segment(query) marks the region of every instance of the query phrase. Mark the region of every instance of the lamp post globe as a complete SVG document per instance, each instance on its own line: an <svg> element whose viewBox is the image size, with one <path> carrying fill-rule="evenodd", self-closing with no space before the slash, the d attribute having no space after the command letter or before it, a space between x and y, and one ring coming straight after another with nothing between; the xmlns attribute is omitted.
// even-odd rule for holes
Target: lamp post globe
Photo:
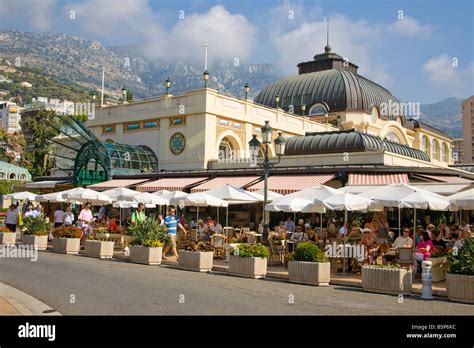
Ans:
<svg viewBox="0 0 474 348"><path fill-rule="evenodd" d="M206 69L203 74L204 85L205 89L207 87L207 83L209 79L209 73Z"/></svg>
<svg viewBox="0 0 474 348"><path fill-rule="evenodd" d="M248 97L248 95L250 91L250 87L248 83L247 82L244 86L245 99L249 98Z"/></svg>
<svg viewBox="0 0 474 348"><path fill-rule="evenodd" d="M282 136L282 132L278 132L279 136L274 140L275 148L276 155L280 157L280 156L284 155L286 144L286 139Z"/></svg>
<svg viewBox="0 0 474 348"><path fill-rule="evenodd" d="M256 158L258 155L260 148L261 143L260 142L257 138L257 135L253 133L252 138L249 142L249 149L252 156L252 157Z"/></svg>
<svg viewBox="0 0 474 348"><path fill-rule="evenodd" d="M269 123L268 119L266 122L265 120L265 125L262 127L261 127L263 143L266 144L270 144L271 142L272 134L273 130Z"/></svg>
<svg viewBox="0 0 474 348"><path fill-rule="evenodd" d="M168 78L170 77L168 77L165 82L166 92L166 94L169 94L169 90L171 86L171 80Z"/></svg>

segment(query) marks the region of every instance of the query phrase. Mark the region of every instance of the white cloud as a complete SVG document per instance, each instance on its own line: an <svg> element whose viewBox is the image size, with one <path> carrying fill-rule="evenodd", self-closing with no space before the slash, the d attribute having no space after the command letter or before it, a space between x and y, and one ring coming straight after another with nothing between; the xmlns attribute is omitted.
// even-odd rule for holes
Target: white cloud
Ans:
<svg viewBox="0 0 474 348"><path fill-rule="evenodd" d="M398 20L392 24L388 28L389 32L408 36L412 36L429 37L433 32L433 28L429 25L421 25L417 20L412 17L408 16L404 16L403 18Z"/></svg>
<svg viewBox="0 0 474 348"><path fill-rule="evenodd" d="M0 4L1 11L0 12L0 24L4 20L10 20L13 18L17 18L17 20L28 20L29 24L33 30L41 32L51 31L52 27L52 20L55 12L56 0L44 0L40 1L22 0L2 0Z"/></svg>
<svg viewBox="0 0 474 348"><path fill-rule="evenodd" d="M160 14L153 12L148 0L87 0L68 6L67 11L74 10L76 14L76 22L84 32L100 37L110 39L119 38L121 43L128 42L141 43L146 54L151 57L160 58L171 61L176 58L181 58L204 61L204 42L209 44L209 61L214 58L227 59L239 58L240 60L249 58L255 43L256 30L243 15L230 13L222 6L216 6L201 14L192 14L184 13L184 18L177 21L176 25L167 31L160 23Z"/></svg>
<svg viewBox="0 0 474 348"><path fill-rule="evenodd" d="M430 58L422 67L422 72L431 83L437 87L441 87L451 92L459 95L462 91L473 90L474 70L474 61L471 62L465 65L458 61L457 57L452 57L447 54L442 54L442 55Z"/></svg>

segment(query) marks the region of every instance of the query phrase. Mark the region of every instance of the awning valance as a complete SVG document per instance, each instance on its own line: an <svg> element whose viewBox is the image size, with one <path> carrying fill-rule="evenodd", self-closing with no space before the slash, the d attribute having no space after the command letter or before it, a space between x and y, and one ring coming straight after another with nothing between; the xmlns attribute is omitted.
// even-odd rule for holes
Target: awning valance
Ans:
<svg viewBox="0 0 474 348"><path fill-rule="evenodd" d="M196 178L165 178L154 181L141 185L137 187L137 191L152 192L164 190L173 191L182 191L188 187L195 185L199 183L208 179L207 177L198 177Z"/></svg>
<svg viewBox="0 0 474 348"><path fill-rule="evenodd" d="M50 188L54 188L57 186L55 185L62 184L71 183L72 181L65 180L59 181L51 180L49 181L40 181L27 183L25 186L26 189L35 189Z"/></svg>
<svg viewBox="0 0 474 348"><path fill-rule="evenodd" d="M241 188L247 186L260 179L260 176L245 176L241 177L221 177L215 178L211 180L193 188L190 192L203 192L215 188L224 186L229 185Z"/></svg>
<svg viewBox="0 0 474 348"><path fill-rule="evenodd" d="M468 179L456 176L452 176L434 175L418 174L416 175L422 178L425 178L439 182L443 182L453 184L468 184L472 183L472 181Z"/></svg>
<svg viewBox="0 0 474 348"><path fill-rule="evenodd" d="M272 176L268 178L268 190L282 194L288 194L306 189L315 186L323 184L333 179L336 176L333 174L317 174L313 175L294 175ZM264 183L265 182L261 181L247 188L250 191L258 191L264 189Z"/></svg>
<svg viewBox="0 0 474 348"><path fill-rule="evenodd" d="M97 191L103 191L121 187L130 187L135 186L141 183L143 183L149 180L150 179L113 179L115 180L111 180L91 185L87 186L87 188Z"/></svg>
<svg viewBox="0 0 474 348"><path fill-rule="evenodd" d="M409 184L408 174L365 174L353 173L349 174L348 181L347 185L386 185L400 183L404 183Z"/></svg>

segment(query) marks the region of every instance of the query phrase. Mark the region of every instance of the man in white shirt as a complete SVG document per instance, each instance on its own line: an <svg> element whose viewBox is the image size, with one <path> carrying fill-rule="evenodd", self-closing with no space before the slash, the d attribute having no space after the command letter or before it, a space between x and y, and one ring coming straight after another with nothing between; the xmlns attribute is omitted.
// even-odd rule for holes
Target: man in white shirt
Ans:
<svg viewBox="0 0 474 348"><path fill-rule="evenodd" d="M295 224L289 216L285 222L285 228L287 232L294 232L295 230Z"/></svg>
<svg viewBox="0 0 474 348"><path fill-rule="evenodd" d="M403 231L403 235L396 238L392 246L393 250L389 250L386 254L383 255L382 261L385 266L388 262L389 262L394 260L396 256L396 252L398 248L405 247L410 247L410 249L413 245L413 239L409 236L410 232L410 228L404 228Z"/></svg>
<svg viewBox="0 0 474 348"><path fill-rule="evenodd" d="M54 213L54 228L57 228L63 225L64 215L64 213L61 207L58 205Z"/></svg>
<svg viewBox="0 0 474 348"><path fill-rule="evenodd" d="M460 239L457 240L454 244L454 250L455 250L459 251L463 246L465 240L470 238L470 232L468 231L463 231Z"/></svg>
<svg viewBox="0 0 474 348"><path fill-rule="evenodd" d="M7 212L6 219L5 224L6 222L6 227L12 232L16 232L16 229L18 224L19 214L16 205L12 204L11 204Z"/></svg>
<svg viewBox="0 0 474 348"><path fill-rule="evenodd" d="M343 224L339 230L338 235L339 233L339 238L343 238L347 235L348 229L348 224L346 223L344 224Z"/></svg>
<svg viewBox="0 0 474 348"><path fill-rule="evenodd" d="M199 219L197 223L197 231L199 235L199 238L204 241L210 240L209 229L207 223L206 225L202 219Z"/></svg>
<svg viewBox="0 0 474 348"><path fill-rule="evenodd" d="M217 219L214 219L213 223L213 227L212 225L211 229L215 234L222 234L223 229L221 224L219 223Z"/></svg>

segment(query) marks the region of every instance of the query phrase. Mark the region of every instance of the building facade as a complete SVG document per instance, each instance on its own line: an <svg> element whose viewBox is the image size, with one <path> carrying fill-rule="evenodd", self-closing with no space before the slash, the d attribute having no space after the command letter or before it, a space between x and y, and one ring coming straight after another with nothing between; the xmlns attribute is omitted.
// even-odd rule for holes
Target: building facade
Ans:
<svg viewBox="0 0 474 348"><path fill-rule="evenodd" d="M454 164L457 164L464 163L464 139L462 138L454 138L452 142L453 152L453 156L452 154Z"/></svg>
<svg viewBox="0 0 474 348"><path fill-rule="evenodd" d="M13 133L18 132L22 129L20 125L21 119L20 109L16 104L11 102L6 101L4 102L0 102L0 126L5 129L9 133Z"/></svg>
<svg viewBox="0 0 474 348"><path fill-rule="evenodd" d="M470 97L463 101L462 105L463 125L463 140L464 138L463 147L463 163L474 163L474 101L474 96L470 96Z"/></svg>

